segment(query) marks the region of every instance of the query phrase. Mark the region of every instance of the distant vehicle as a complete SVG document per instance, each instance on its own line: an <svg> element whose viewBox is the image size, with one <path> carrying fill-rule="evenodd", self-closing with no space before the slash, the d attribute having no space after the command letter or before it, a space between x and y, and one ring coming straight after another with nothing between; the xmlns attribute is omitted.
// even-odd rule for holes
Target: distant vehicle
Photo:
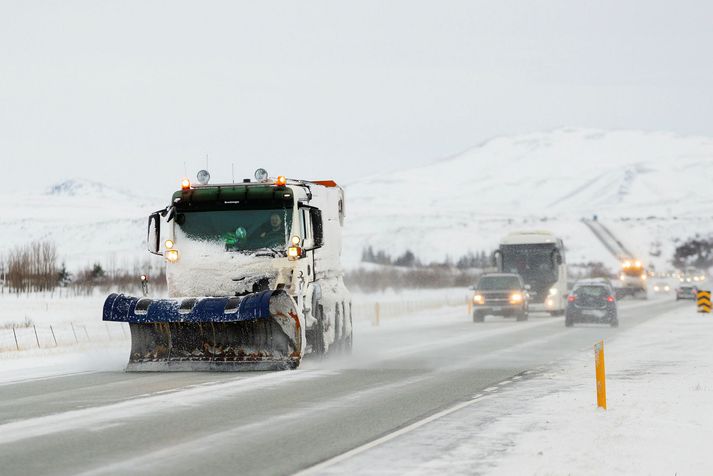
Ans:
<svg viewBox="0 0 713 476"><path fill-rule="evenodd" d="M676 289L676 300L696 300L698 291L697 287L690 285L682 285Z"/></svg>
<svg viewBox="0 0 713 476"><path fill-rule="evenodd" d="M700 270L693 268L686 268L679 278L680 282L685 283L700 282L704 282L707 278L706 273Z"/></svg>
<svg viewBox="0 0 713 476"><path fill-rule="evenodd" d="M511 233L504 237L495 253L495 263L499 272L519 274L526 285L530 286L530 311L547 311L552 315L563 315L566 307L565 298L567 291L567 270L564 245L561 239L547 231L525 231Z"/></svg>
<svg viewBox="0 0 713 476"><path fill-rule="evenodd" d="M658 282L654 284L653 288L654 292L659 293L667 293L671 291L671 288L669 284L665 282Z"/></svg>
<svg viewBox="0 0 713 476"><path fill-rule="evenodd" d="M473 313L473 322L483 322L486 315L498 315L506 317L515 316L519 322L527 320L529 309L529 297L527 288L520 276L516 274L502 273L483 274L474 290L473 301L474 308Z"/></svg>
<svg viewBox="0 0 713 476"><path fill-rule="evenodd" d="M621 264L621 269L620 278L622 285L620 292L621 295L630 295L644 299L647 299L647 274L643 264L640 260L625 258Z"/></svg>
<svg viewBox="0 0 713 476"><path fill-rule="evenodd" d="M565 324L568 328L572 326L577 322L588 322L607 323L612 327L618 327L618 314L616 301L613 287L602 281L592 280L584 280L576 283L568 297L568 301L565 316Z"/></svg>

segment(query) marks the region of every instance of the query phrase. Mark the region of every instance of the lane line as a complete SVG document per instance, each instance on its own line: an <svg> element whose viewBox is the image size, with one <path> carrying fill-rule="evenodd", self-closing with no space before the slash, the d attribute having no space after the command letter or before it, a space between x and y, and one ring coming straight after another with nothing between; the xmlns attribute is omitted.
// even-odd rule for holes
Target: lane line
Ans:
<svg viewBox="0 0 713 476"><path fill-rule="evenodd" d="M97 428L110 423L124 423L128 420L150 415L172 412L188 406L204 404L216 399L232 397L238 393L298 381L316 379L338 373L333 371L303 371L301 372L279 372L252 377L244 377L224 383L178 390L169 394L149 395L139 398L133 398L115 403L76 410L71 410L59 413L16 421L0 425L0 444L12 443L23 440L73 430Z"/></svg>
<svg viewBox="0 0 713 476"><path fill-rule="evenodd" d="M5 381L0 381L0 387L5 386L42 381L60 378L92 374L101 373L101 371L80 371L78 372L74 372L51 375L13 380Z"/></svg>
<svg viewBox="0 0 713 476"><path fill-rule="evenodd" d="M460 403L409 425L396 431L346 452L303 470L298 472L293 476L305 476L313 474L366 451L422 427L427 424L474 404L486 397L482 395L479 395L469 400Z"/></svg>

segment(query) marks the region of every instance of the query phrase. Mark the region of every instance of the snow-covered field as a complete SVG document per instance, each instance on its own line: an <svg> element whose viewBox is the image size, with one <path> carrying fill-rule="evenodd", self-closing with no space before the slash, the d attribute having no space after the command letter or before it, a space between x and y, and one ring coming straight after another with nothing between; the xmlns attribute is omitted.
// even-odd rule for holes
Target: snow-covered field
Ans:
<svg viewBox="0 0 713 476"><path fill-rule="evenodd" d="M713 317L697 313L692 304L630 329L605 346L608 410L597 409L596 403L593 348L587 349L547 368L504 381L464 404L457 410L339 464L339 471L366 474L498 474L576 475L593 474L711 474L713 455L708 449L713 417L713 355L709 350L713 336Z"/></svg>
<svg viewBox="0 0 713 476"><path fill-rule="evenodd" d="M654 263L658 269L666 269L677 239L685 239L697 233L711 233L710 218L713 214L713 189L709 186L713 171L713 138L685 136L662 132L616 131L565 128L549 132L495 138L462 153L422 167L375 175L346 184L346 219L343 260L348 267L359 267L362 250L368 245L396 256L411 248L423 262L460 257L468 252L491 251L505 232L520 229L550 229L564 238L570 262L602 261L613 269L618 265L579 220L596 213L646 261ZM53 240L70 269L99 261L106 267L127 267L150 258L144 246L147 214L166 205L169 196L157 196L154 190L137 190L130 184L102 184L73 178L47 190L0 191L4 211L0 216L0 255L28 240ZM660 249L661 257L649 255Z"/></svg>

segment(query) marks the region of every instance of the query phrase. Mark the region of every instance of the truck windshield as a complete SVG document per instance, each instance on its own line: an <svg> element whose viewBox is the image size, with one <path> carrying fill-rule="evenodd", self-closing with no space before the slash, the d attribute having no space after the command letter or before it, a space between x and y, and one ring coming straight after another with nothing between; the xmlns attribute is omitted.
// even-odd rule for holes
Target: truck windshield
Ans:
<svg viewBox="0 0 713 476"><path fill-rule="evenodd" d="M525 245L505 245L501 246L502 258L502 267L504 272L516 273L523 277L525 282L535 281L542 277L546 280L558 280L558 273L554 258L555 249L554 245L548 244L527 244Z"/></svg>
<svg viewBox="0 0 713 476"><path fill-rule="evenodd" d="M176 222L187 237L197 240L216 241L224 243L226 251L236 251L266 249L284 250L288 242L289 232L292 219L292 208L276 208L274 209L197 211L187 211L179 213L176 218Z"/></svg>
<svg viewBox="0 0 713 476"><path fill-rule="evenodd" d="M519 279L515 276L488 276L483 278L479 281L478 288L480 290L506 290L519 289L521 286Z"/></svg>

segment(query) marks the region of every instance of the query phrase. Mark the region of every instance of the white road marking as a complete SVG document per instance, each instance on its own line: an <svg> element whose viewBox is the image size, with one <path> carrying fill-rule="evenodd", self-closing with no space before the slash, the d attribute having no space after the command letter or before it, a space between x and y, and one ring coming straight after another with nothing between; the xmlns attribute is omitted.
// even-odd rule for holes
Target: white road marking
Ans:
<svg viewBox="0 0 713 476"><path fill-rule="evenodd" d="M327 460L294 474L297 476L305 476L313 474L321 470L341 462L398 437L411 432L433 421L441 418L474 404L485 397L481 395L455 405L445 410L441 411L389 434Z"/></svg>
<svg viewBox="0 0 713 476"><path fill-rule="evenodd" d="M74 376L91 374L100 373L100 371L82 371L76 372L66 373L36 377L20 379L5 381L0 382L0 386L4 386L20 384L54 379L59 378L70 377Z"/></svg>
<svg viewBox="0 0 713 476"><path fill-rule="evenodd" d="M109 424L124 423L130 419L162 413L168 413L177 408L205 403L218 398L230 397L238 393L259 388L318 378L337 373L333 371L297 371L293 372L279 372L252 377L245 377L218 384L178 390L169 394L160 392L139 398L134 398L121 402L26 419L0 425L0 444L11 443L31 438L78 429L90 429Z"/></svg>

